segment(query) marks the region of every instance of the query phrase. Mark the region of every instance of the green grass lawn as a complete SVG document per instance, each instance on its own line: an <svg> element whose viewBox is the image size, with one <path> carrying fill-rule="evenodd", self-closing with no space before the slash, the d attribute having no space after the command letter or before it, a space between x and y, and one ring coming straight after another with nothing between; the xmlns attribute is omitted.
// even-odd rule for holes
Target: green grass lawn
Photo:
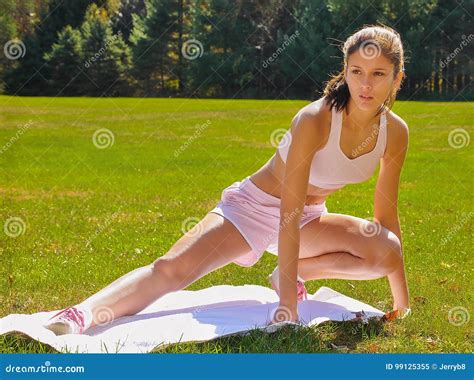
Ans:
<svg viewBox="0 0 474 380"><path fill-rule="evenodd" d="M77 303L132 269L149 263L166 252L182 234L182 223L188 218L202 218L218 201L223 188L251 174L267 161L275 151L269 138L274 130L287 127L295 113L306 101L96 98L33 98L0 96L0 185L2 230L0 234L0 316L57 309ZM473 265L472 256L472 144L459 148L451 145L465 145L456 138L449 144L449 132L459 127L472 135L473 103L407 102L398 101L394 109L410 126L410 146L401 180L399 210L413 314L405 320L387 324L355 325L351 323L327 323L314 328L295 331L289 328L268 336L255 330L250 336L225 338L210 342L173 345L160 352L470 352L473 347L472 321L450 323L448 316L453 307L462 307L472 314ZM206 276L187 289L195 290L222 284L268 286L266 278L276 264L277 257L266 253L254 267L242 268L232 264ZM311 294L324 285L386 311L392 306L387 279L370 281L325 280L307 282ZM367 183L347 186L326 200L329 211L369 218L373 216L374 175ZM50 348L19 336L2 336L0 340L0 352L50 352ZM103 128L112 130L114 141L108 148L100 149L93 144L94 131ZM10 217L20 217L26 227L19 237L10 237L3 231L4 224Z"/></svg>

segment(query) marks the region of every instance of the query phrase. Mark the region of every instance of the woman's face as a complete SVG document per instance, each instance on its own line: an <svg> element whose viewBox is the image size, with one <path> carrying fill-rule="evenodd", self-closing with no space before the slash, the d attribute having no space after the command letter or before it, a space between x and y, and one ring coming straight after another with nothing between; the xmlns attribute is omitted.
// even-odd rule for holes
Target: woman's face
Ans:
<svg viewBox="0 0 474 380"><path fill-rule="evenodd" d="M399 73L394 79L394 65L379 51L375 45L372 45L373 49L370 49L370 44L353 53L349 56L345 75L353 103L360 109L366 111L377 111L396 87L398 89L403 73Z"/></svg>

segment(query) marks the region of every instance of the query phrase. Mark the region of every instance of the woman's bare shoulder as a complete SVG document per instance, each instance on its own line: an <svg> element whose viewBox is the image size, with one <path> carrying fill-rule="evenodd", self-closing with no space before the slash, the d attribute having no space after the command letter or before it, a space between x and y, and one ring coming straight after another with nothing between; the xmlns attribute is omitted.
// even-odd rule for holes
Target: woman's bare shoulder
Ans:
<svg viewBox="0 0 474 380"><path fill-rule="evenodd" d="M302 108L299 112L303 112L308 115L311 116L319 118L326 118L331 116L331 113L329 105L326 101L324 97L310 103L303 107Z"/></svg>
<svg viewBox="0 0 474 380"><path fill-rule="evenodd" d="M306 105L300 109L293 119L293 123L298 122L302 122L312 125L316 130L315 132L325 133L328 125L330 125L331 119L331 111L327 103L324 98L321 98L307 105Z"/></svg>
<svg viewBox="0 0 474 380"><path fill-rule="evenodd" d="M389 137L391 136L393 140L405 139L408 134L408 126L406 122L398 115L391 110L387 114L387 129Z"/></svg>
<svg viewBox="0 0 474 380"><path fill-rule="evenodd" d="M390 152L390 155L398 155L400 150L406 150L408 146L409 135L409 131L407 123L397 114L390 110L387 114L387 143L386 152Z"/></svg>
<svg viewBox="0 0 474 380"><path fill-rule="evenodd" d="M407 123L398 115L394 112L391 110L386 114L387 116L387 126L392 127L390 128L398 130L398 132L400 132L405 129L408 129Z"/></svg>

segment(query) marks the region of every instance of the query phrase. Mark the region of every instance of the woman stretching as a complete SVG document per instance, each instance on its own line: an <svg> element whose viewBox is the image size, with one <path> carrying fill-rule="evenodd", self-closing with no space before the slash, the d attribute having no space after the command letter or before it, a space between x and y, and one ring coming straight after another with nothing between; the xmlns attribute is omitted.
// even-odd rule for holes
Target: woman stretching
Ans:
<svg viewBox="0 0 474 380"><path fill-rule="evenodd" d="M319 279L371 280L387 276L393 298L393 309L400 318L409 314L409 296L405 272L397 204L400 174L408 146L408 129L406 123L390 110L404 76L404 52L399 33L385 26L369 26L361 29L346 40L343 47L344 68L326 84L323 97L299 110L273 156L256 172L224 189L219 204L173 245L167 253L150 264L131 271L79 304L62 310L47 322L46 327L56 334L82 333L92 326L104 324L103 314L107 315L107 322L120 317L137 313L165 294L183 289L205 275L232 262L242 266L253 266L267 250L278 255L278 265L268 279L281 299L271 321L298 321L297 302L306 298L304 281ZM381 163L374 196L374 222L353 216L328 212L325 201L329 195L349 184L365 182Z"/></svg>

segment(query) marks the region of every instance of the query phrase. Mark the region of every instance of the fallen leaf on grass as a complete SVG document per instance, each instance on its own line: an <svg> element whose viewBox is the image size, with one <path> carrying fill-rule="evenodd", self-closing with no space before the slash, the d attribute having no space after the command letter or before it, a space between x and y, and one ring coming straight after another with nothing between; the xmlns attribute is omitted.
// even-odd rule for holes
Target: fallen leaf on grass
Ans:
<svg viewBox="0 0 474 380"><path fill-rule="evenodd" d="M457 293L461 290L461 286L455 284L450 286L449 285L449 290L454 292Z"/></svg>
<svg viewBox="0 0 474 380"><path fill-rule="evenodd" d="M425 304L427 302L427 298L422 296L417 296L415 297L414 298L415 302L422 303L420 304Z"/></svg>
<svg viewBox="0 0 474 380"><path fill-rule="evenodd" d="M370 352L372 353L379 352L379 348L378 345L374 344L372 344L368 346L369 353Z"/></svg>
<svg viewBox="0 0 474 380"><path fill-rule="evenodd" d="M382 317L382 321L392 321L396 320L399 314L399 311L397 310L391 310L393 311L386 312L384 316Z"/></svg>

